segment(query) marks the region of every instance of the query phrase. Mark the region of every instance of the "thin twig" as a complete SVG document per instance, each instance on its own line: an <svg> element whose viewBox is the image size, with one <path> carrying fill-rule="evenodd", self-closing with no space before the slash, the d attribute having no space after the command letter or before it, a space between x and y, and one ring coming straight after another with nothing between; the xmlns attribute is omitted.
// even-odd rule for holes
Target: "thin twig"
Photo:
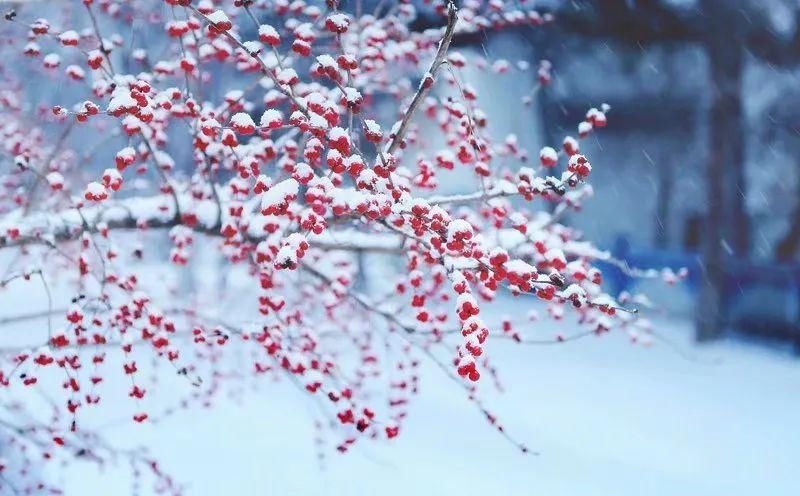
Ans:
<svg viewBox="0 0 800 496"><path fill-rule="evenodd" d="M455 33L455 27L458 20L458 11L453 0L448 0L447 7L447 23L443 37L439 44L436 54L421 84L404 115L399 127L395 133L392 141L387 144L385 152L392 155L402 143L408 130L410 124L417 110L434 84L425 84L425 77L430 76L434 81L441 67L444 62L450 45Z"/></svg>

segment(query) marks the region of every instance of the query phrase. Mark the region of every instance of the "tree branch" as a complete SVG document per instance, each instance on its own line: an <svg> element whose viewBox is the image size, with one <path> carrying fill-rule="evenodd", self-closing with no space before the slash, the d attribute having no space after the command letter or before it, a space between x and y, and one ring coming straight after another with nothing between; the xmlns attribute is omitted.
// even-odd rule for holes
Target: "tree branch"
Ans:
<svg viewBox="0 0 800 496"><path fill-rule="evenodd" d="M436 54L429 68L403 117L397 130L394 134L392 141L386 146L384 153L393 154L403 141L411 121L418 108L424 100L433 85L432 82L426 84L426 77L429 76L435 81L437 75L442 65L445 61L448 49L455 33L455 27L458 20L458 11L453 0L448 0L447 7L448 19L444 35L440 43Z"/></svg>

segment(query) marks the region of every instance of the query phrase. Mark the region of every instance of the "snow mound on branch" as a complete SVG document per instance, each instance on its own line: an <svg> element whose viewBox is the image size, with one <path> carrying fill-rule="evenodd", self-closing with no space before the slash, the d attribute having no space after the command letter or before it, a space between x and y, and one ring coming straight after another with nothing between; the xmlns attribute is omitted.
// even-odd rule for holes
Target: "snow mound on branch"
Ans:
<svg viewBox="0 0 800 496"><path fill-rule="evenodd" d="M284 205L291 199L297 196L299 189L299 183L294 179L290 178L282 181L276 184L262 195L261 204L262 211L278 208L279 206Z"/></svg>

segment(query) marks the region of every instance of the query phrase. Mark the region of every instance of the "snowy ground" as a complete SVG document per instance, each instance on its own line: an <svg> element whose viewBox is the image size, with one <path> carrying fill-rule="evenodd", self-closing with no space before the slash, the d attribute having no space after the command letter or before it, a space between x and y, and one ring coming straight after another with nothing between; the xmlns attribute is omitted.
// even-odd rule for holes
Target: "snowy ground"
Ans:
<svg viewBox="0 0 800 496"><path fill-rule="evenodd" d="M241 401L220 401L212 408L181 411L157 423L133 424L125 388L109 386L108 404L81 419L118 447L148 446L165 469L187 488L186 494L199 496L267 494L328 495L396 494L485 495L724 495L728 496L762 494L776 496L800 494L797 469L800 458L800 360L785 351L727 341L699 348L692 345L689 321L655 319L656 330L673 344L656 341L649 347L634 345L620 332L557 345L521 346L505 340L490 340L488 351L498 369L506 392L483 394L510 433L540 454L525 456L499 435L436 366L424 363L421 387L399 437L391 442L359 442L351 453L339 456L328 443L321 465L314 442L315 404L285 381L272 383L265 375L260 388L244 395ZM52 477L63 484L67 495L131 495L131 477L125 464L99 472L93 464L73 464L65 471L53 470ZM44 291L35 285L14 285L0 295L0 317L46 308ZM41 341L43 323L4 327L5 338L31 342ZM551 337L557 332L570 335L570 324L540 322L520 330L526 337ZM506 299L485 308L487 322L495 321L499 313L527 312L525 301ZM173 378L160 385L160 402L185 395L192 389L186 380ZM7 401L10 391L0 389L0 401ZM139 494L150 495L151 485L144 485ZM211 280L214 275L200 274L200 279Z"/></svg>
<svg viewBox="0 0 800 496"><path fill-rule="evenodd" d="M540 452L540 456L523 456L485 424L484 420L438 371L431 366L401 437L388 444L365 443L348 455L330 454L321 468L314 452L311 406L293 389L281 383L241 403L175 415L157 426L140 427L124 421L104 430L109 439L118 444L145 443L192 495L261 494L357 495L361 494L558 495L794 495L800 491L797 468L800 457L800 361L759 347L724 343L690 351L689 359L665 345L634 347L620 334L555 346L517 347L509 343L495 343L492 350L508 391L491 401L510 432ZM127 477L114 470L98 476L94 466L71 470L66 480L67 494L93 495L126 494L129 489ZM688 351L689 325L677 323L659 327Z"/></svg>

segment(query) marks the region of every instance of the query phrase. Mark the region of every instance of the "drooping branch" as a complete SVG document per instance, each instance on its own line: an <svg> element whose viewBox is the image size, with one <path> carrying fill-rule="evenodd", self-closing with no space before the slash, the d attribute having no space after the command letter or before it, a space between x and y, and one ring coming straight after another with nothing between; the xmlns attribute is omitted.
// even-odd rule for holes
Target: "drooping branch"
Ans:
<svg viewBox="0 0 800 496"><path fill-rule="evenodd" d="M136 370L146 356L168 372L207 378L210 389L219 390L218 381L266 373L284 376L339 418L324 428L343 438L336 448L344 452L363 434L374 439L391 439L398 434L412 391L392 387L382 395L383 378L416 384L418 359L429 357L496 429L524 451L478 398L480 374L497 380L494 361L482 347L486 339L514 339L512 329L490 330L477 311L502 291L504 295L544 301L554 318L574 309L584 332L518 340L519 344L557 344L637 322L601 288L602 275L594 262L611 256L582 240L580 232L559 223L564 212L578 210L590 191L591 165L574 138L566 136L559 152L548 146L540 151L538 167L520 142L494 140L494 118L483 120L493 95L479 97L466 77L476 69L497 78L503 70L481 57L473 67L470 55L449 52L460 33L480 33L481 26L538 26L550 20L517 3L443 3L447 7L432 29L420 34L408 26L415 12L402 2L375 16L353 15L332 2L326 9L273 9L263 24L252 6L167 0L172 19L163 26L162 53L147 53L148 42L114 72L108 52L84 54L80 45L95 44L90 31L71 29L67 20L34 20L19 23L30 31L26 56L38 51L37 40L59 41L42 62L49 69L68 64L67 76L90 83L83 103L64 92L54 112L60 122L71 119L88 131L115 127L127 145L80 168L70 160L55 161L45 170L13 170L3 185L0 247L15 247L13 270L32 262L54 278L66 271L44 313L6 317L0 324L53 317L53 333L30 348L0 348L7 367L0 369L0 380L23 388L51 372L66 375L65 416L52 424L58 429L95 403L93 381L102 378L105 353L121 359L136 423L155 419L153 405L138 401L159 382ZM108 35L115 60L126 60L127 17L89 9L95 36ZM47 154L23 124L10 132L3 156L40 167ZM398 255L379 281L382 300L358 288L362 251ZM447 168L481 185L479 191L450 195L436 194ZM24 213L24 184L32 173L53 192L51 199ZM578 117L580 137L606 126L606 106ZM374 103L387 93L401 103L390 131ZM128 256L117 248L141 234L147 241L148 263L134 262L144 249ZM435 139L408 139L422 118L431 117ZM430 98L445 69L452 73L450 98ZM221 275L216 291L204 291L210 261ZM246 358L225 363L225 349L245 346ZM397 163L401 148L420 158L417 167ZM141 13L154 6L141 2L124 6L126 12ZM180 280L160 277L166 267L175 268ZM542 201L556 204L552 213L542 212ZM149 172L159 173L152 183L139 179ZM144 234L157 229L162 244ZM161 192L144 198L145 188ZM180 167L169 154L180 153ZM15 278L13 291L26 282Z"/></svg>

